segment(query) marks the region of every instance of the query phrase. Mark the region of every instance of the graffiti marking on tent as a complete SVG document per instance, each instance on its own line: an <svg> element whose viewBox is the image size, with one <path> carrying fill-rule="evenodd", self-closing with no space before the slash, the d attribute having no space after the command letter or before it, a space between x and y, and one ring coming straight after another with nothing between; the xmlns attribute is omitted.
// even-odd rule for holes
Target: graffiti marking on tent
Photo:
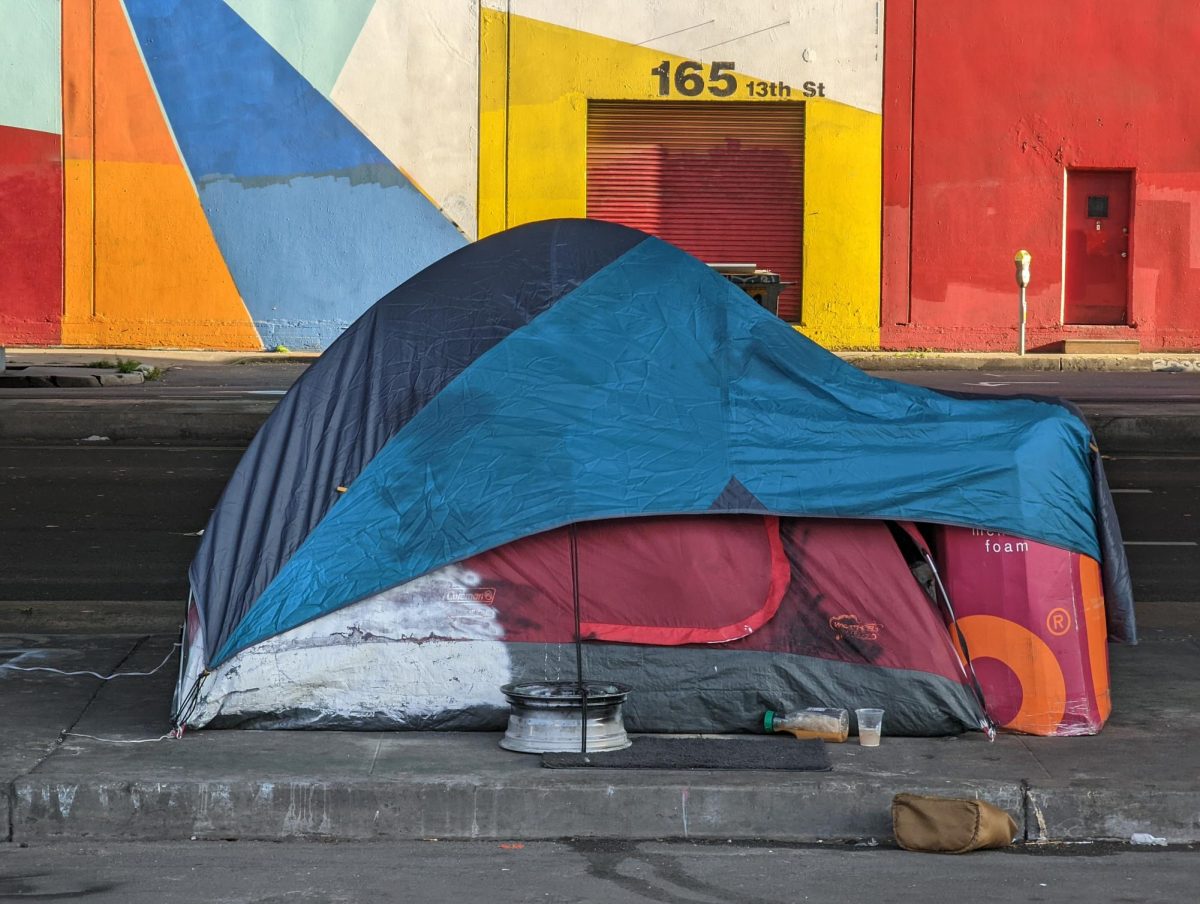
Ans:
<svg viewBox="0 0 1200 904"><path fill-rule="evenodd" d="M882 627L880 623L860 623L857 616L852 614L843 614L829 618L830 627L836 632L836 639L841 640L848 638L863 640L877 640Z"/></svg>

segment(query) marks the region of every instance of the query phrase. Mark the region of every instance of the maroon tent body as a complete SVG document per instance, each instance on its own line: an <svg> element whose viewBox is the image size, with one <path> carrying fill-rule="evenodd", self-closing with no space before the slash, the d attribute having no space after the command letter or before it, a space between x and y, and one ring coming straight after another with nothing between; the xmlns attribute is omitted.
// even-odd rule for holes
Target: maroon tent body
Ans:
<svg viewBox="0 0 1200 904"><path fill-rule="evenodd" d="M978 727L978 711L944 623L933 601L914 577L893 533L884 522L741 515L709 515L595 521L577 525L580 616L588 678L624 682L633 688L626 718L633 729L682 730L710 722L753 728L766 708L792 708L803 705L884 706L889 712L889 731L924 734L932 726ZM568 676L575 630L569 529L563 528L519 540L459 563L472 575L472 597L495 608L506 641L530 681L546 676L547 666ZM699 722L694 707L709 707L711 713Z"/></svg>

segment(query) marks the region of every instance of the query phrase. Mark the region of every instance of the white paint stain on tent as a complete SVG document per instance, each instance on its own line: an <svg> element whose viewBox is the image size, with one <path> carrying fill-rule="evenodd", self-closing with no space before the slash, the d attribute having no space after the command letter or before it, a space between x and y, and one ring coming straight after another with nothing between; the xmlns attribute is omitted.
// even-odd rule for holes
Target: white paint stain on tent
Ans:
<svg viewBox="0 0 1200 904"><path fill-rule="evenodd" d="M506 707L500 687L512 680L510 660L495 609L471 597L479 577L455 564L324 616L244 650L217 668L203 683L201 697L187 724L199 728L218 716L311 713L316 721L326 714L340 721L383 720L404 726L444 712L482 706ZM202 637L193 639L184 687L189 689L200 669Z"/></svg>

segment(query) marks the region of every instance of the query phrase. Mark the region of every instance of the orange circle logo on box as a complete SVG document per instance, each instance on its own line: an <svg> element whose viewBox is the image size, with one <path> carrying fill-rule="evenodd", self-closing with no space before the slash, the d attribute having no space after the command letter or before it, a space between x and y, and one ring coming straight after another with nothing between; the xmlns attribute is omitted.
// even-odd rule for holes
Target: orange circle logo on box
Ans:
<svg viewBox="0 0 1200 904"><path fill-rule="evenodd" d="M1046 621L1047 630L1054 636L1064 636L1070 629L1072 624L1072 620L1069 612L1063 608L1059 607L1052 610L1047 614Z"/></svg>
<svg viewBox="0 0 1200 904"><path fill-rule="evenodd" d="M967 642L973 660L992 658L1004 664L1016 675L1021 687L1020 709L1003 727L1036 735L1055 735L1066 713L1067 695L1066 682L1059 662L1046 642L1024 626L1000 617L988 615L973 615L960 618L958 624ZM963 651L956 635L953 639L961 659Z"/></svg>

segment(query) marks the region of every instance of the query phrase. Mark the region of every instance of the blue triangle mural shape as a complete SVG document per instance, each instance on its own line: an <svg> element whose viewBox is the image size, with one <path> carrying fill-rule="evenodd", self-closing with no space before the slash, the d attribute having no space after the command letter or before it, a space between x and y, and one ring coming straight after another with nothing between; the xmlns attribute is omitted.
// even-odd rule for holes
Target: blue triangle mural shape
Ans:
<svg viewBox="0 0 1200 904"><path fill-rule="evenodd" d="M272 47L222 0L126 0L126 7L171 126L197 184L216 178L275 178L348 169L373 164L395 169L378 149Z"/></svg>

